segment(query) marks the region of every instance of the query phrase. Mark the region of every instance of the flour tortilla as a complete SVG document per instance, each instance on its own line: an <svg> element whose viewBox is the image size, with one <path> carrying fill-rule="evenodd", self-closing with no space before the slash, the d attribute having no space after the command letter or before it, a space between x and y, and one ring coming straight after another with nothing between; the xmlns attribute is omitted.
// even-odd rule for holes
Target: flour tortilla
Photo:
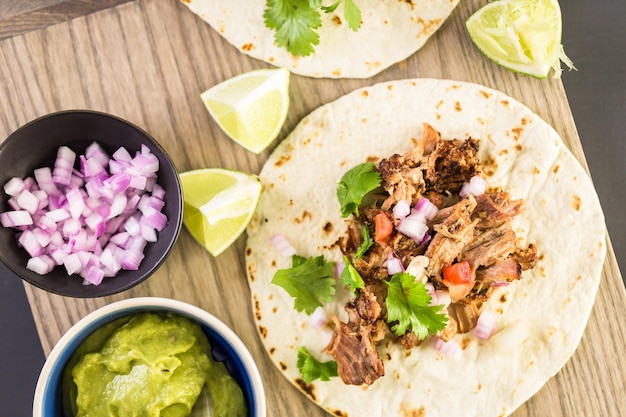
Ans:
<svg viewBox="0 0 626 417"><path fill-rule="evenodd" d="M257 326L261 339L271 359L284 376L321 407L336 415L359 416L504 416L510 414L544 385L567 362L579 343L593 304L605 255L605 228L602 210L590 178L563 143L555 130L522 104L500 92L475 84L433 79L413 79L380 84L358 90L314 111L276 148L259 175L265 189L248 231L246 262ZM522 247L532 241L538 246L539 262L534 269L523 272L523 279L496 291L485 307L498 313L498 329L527 328L530 337L506 349L492 341L481 341L469 334L454 337L464 348L460 362L436 352L431 339L409 351L396 344L378 347L385 364L385 375L368 387L344 385L338 377L326 382L303 383L296 365L297 349L304 345L320 361L333 359L323 351L330 338L330 330L313 329L308 316L293 309L294 301L283 289L270 283L276 269L291 267L290 259L281 257L268 241L275 233L283 233L302 257L322 255L337 262L342 256L335 242L347 230L336 197L336 184L346 170L366 160L375 160L411 149L413 141L421 137L423 121L429 123L447 139L473 137L481 140L480 156L486 167L488 186L501 187L526 202L526 209L512 224ZM334 313L345 320L344 303L351 295L339 288L339 300L323 307L329 319Z"/></svg>
<svg viewBox="0 0 626 417"><path fill-rule="evenodd" d="M320 37L320 44L316 46L314 53L306 57L294 57L283 47L277 47L274 42L274 31L265 26L263 16L266 0L180 0L192 11L208 23L231 44L243 53L278 67L286 67L293 73L313 77L342 78L368 78L415 53L443 23L460 0L422 0L418 1L378 0L359 0L355 2L362 11L362 25L358 32L353 32L343 19L343 5L333 13L322 13L322 27L316 30Z"/></svg>

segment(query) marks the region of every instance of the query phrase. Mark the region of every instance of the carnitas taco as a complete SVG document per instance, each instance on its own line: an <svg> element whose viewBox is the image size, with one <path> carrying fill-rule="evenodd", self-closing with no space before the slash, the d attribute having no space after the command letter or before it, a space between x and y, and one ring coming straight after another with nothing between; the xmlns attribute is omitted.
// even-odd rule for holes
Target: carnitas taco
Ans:
<svg viewBox="0 0 626 417"><path fill-rule="evenodd" d="M351 93L314 111L275 149L259 175L265 190L248 231L246 262L257 326L268 355L285 376L322 408L336 415L506 416L512 412L544 385L569 359L581 339L596 294L605 253L605 225L598 199L589 177L550 126L521 103L497 91L475 84L433 79L412 79L378 84Z"/></svg>
<svg viewBox="0 0 626 417"><path fill-rule="evenodd" d="M403 1L379 0L348 0L323 2L319 0L180 0L193 12L209 24L222 36L242 53L276 66L288 68L293 73L314 77L341 78L367 78L408 57L420 49L433 33L437 31L458 4L458 0Z"/></svg>

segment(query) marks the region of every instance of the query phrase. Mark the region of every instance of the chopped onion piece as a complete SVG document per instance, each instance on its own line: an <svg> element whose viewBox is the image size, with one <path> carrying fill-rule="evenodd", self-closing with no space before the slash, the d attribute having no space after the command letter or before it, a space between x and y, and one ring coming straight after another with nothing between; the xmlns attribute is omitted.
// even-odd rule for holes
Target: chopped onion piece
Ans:
<svg viewBox="0 0 626 417"><path fill-rule="evenodd" d="M101 269L95 266L90 266L87 271L84 275L85 282L89 284L95 285L99 285L102 281L104 277L104 271Z"/></svg>
<svg viewBox="0 0 626 417"><path fill-rule="evenodd" d="M4 185L4 189L6 194L10 196L16 196L26 189L26 185L24 182L24 180L18 177L13 177Z"/></svg>
<svg viewBox="0 0 626 417"><path fill-rule="evenodd" d="M405 200L401 200L396 203L396 204L392 210L395 217L399 219L400 219L404 218L410 214L411 210L409 202Z"/></svg>
<svg viewBox="0 0 626 417"><path fill-rule="evenodd" d="M404 272L404 267L400 259L396 257L389 253L386 263L388 274L391 275Z"/></svg>
<svg viewBox="0 0 626 417"><path fill-rule="evenodd" d="M492 335L496 328L497 315L495 312L486 309L481 313L479 317L475 328L473 332L476 337L485 340L489 338Z"/></svg>
<svg viewBox="0 0 626 417"><path fill-rule="evenodd" d="M427 233L429 229L425 222L425 217L418 213L414 213L402 219L401 219L396 227L397 230L403 234L411 238L417 243L419 244Z"/></svg>
<svg viewBox="0 0 626 417"><path fill-rule="evenodd" d="M438 351L451 358L455 360L460 360L462 357L462 349L458 343L453 339L446 342L436 336L433 347Z"/></svg>
<svg viewBox="0 0 626 417"><path fill-rule="evenodd" d="M426 197L420 196L414 208L415 211L421 214L428 220L430 220L435 217L439 210L436 205L431 202Z"/></svg>
<svg viewBox="0 0 626 417"><path fill-rule="evenodd" d="M343 262L343 259L338 261L335 264L334 272L334 276L337 278L340 278L346 266L344 260Z"/></svg>
<svg viewBox="0 0 626 417"><path fill-rule="evenodd" d="M491 284L492 287L502 287L507 286L511 283L509 281L503 280L496 280L498 281L493 281Z"/></svg>
<svg viewBox="0 0 626 417"><path fill-rule="evenodd" d="M44 254L40 256L30 258L27 263L26 268L40 275L44 275L47 274L53 270L55 266L54 260L49 256Z"/></svg>
<svg viewBox="0 0 626 417"><path fill-rule="evenodd" d="M469 182L465 182L462 187L459 193L460 197L465 197L470 194L477 196L481 195L485 192L486 188L486 180L478 175L476 175L471 178Z"/></svg>
<svg viewBox="0 0 626 417"><path fill-rule="evenodd" d="M28 226L33 224L33 219L28 211L22 210L17 210L15 211L9 211L0 213L0 223L4 227L9 227Z"/></svg>
<svg viewBox="0 0 626 417"><path fill-rule="evenodd" d="M313 311L309 317L309 322L311 326L315 329L319 329L323 327L327 322L327 318L324 309L320 306Z"/></svg>
<svg viewBox="0 0 626 417"><path fill-rule="evenodd" d="M283 234L278 233L270 237L270 241L272 245L276 248L281 256L286 257L290 257L296 254L296 250L289 242Z"/></svg>

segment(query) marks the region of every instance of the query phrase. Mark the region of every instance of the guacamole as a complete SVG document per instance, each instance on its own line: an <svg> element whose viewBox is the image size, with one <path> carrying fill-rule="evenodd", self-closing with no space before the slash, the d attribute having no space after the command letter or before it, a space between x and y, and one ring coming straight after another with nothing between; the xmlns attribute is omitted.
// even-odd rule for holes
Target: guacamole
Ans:
<svg viewBox="0 0 626 417"><path fill-rule="evenodd" d="M70 362L66 387L72 414L78 417L107 417L111 416L138 417L187 417L206 386L214 416L244 417L247 411L242 391L223 364L212 359L209 342L200 327L186 318L171 314L142 313L112 323L96 332L85 341Z"/></svg>

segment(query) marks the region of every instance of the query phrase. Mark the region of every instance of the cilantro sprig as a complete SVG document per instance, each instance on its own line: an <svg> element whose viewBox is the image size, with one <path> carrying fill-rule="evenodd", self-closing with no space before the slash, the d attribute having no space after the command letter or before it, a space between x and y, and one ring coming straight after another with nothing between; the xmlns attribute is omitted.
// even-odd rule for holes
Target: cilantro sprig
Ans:
<svg viewBox="0 0 626 417"><path fill-rule="evenodd" d="M368 229L364 224L361 228L362 239L363 239L356 252L355 257L357 260L362 258L362 257L369 249L374 243L374 241L371 237L369 233Z"/></svg>
<svg viewBox="0 0 626 417"><path fill-rule="evenodd" d="M329 381L331 377L339 376L338 375L337 363L334 361L320 362L309 353L306 347L303 346L298 349L297 366L301 374L304 381L308 383L318 379L322 381Z"/></svg>
<svg viewBox="0 0 626 417"><path fill-rule="evenodd" d="M320 10L326 13L333 13L340 4L344 1L344 16L350 29L357 31L361 25L361 11L352 0L338 0L328 6L322 6L322 0L266 0L266 6L263 17L265 26L276 31L274 36L277 46L286 48L293 56L307 56L313 53L320 40L319 35L316 30L322 26L322 20Z"/></svg>
<svg viewBox="0 0 626 417"><path fill-rule="evenodd" d="M369 161L358 165L347 171L342 177L338 185L336 193L341 207L342 217L347 217L351 214L359 215L358 209L364 197L370 192L378 188L382 182L380 173L375 169L375 165Z"/></svg>
<svg viewBox="0 0 626 417"><path fill-rule="evenodd" d="M310 314L318 307L327 302L331 302L336 291L335 286L336 280L334 277L334 262L329 262L324 259L323 255L307 258L295 254L292 258L292 267L287 269L281 269L276 271L271 282L281 287L286 290L288 294L294 297L294 308L298 311L305 311L306 314Z"/></svg>
<svg viewBox="0 0 626 417"><path fill-rule="evenodd" d="M360 288L364 288L365 284L363 279L359 273L356 269L351 263L349 259L344 255L343 259L345 264L345 268L343 270L341 274L342 285L348 286L353 293Z"/></svg>
<svg viewBox="0 0 626 417"><path fill-rule="evenodd" d="M410 328L419 339L424 339L429 333L434 334L438 331L445 329L448 321L447 315L440 312L444 305L429 306L431 298L424 284L409 273L400 273L393 275L387 283L388 291L386 302L388 323L398 322L392 326L392 331L399 336L406 333Z"/></svg>

